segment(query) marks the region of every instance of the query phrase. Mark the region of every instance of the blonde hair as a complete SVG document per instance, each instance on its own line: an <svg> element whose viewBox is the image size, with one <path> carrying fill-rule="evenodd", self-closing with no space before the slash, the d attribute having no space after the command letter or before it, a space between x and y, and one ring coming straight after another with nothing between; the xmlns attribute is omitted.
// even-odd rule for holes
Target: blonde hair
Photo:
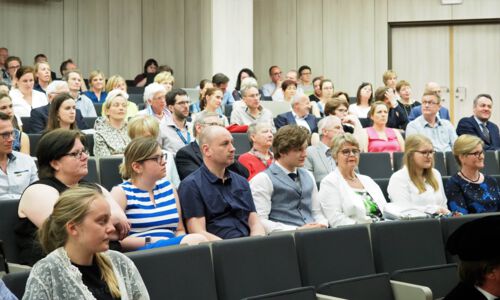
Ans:
<svg viewBox="0 0 500 300"><path fill-rule="evenodd" d="M406 138L405 145L405 152L403 158L404 165L407 167L411 181L415 184L420 194L426 191L425 185L426 181L435 191L439 191L439 185L433 171L434 163L434 158L432 157L431 167L423 170L423 180L418 176L414 159L414 155L422 145L426 144L432 146L432 141L427 137L421 134L416 134L410 136Z"/></svg>
<svg viewBox="0 0 500 300"><path fill-rule="evenodd" d="M484 144L482 140L478 137L473 135L465 134L458 137L454 144L453 149L452 151L456 161L460 168L462 167L462 164L459 158L461 155L465 155L469 153L475 149L478 145L480 145L484 147Z"/></svg>
<svg viewBox="0 0 500 300"><path fill-rule="evenodd" d="M154 78L154 82L161 84L161 83L166 82L170 83L173 85L175 81L175 79L173 75L170 72L165 71L158 73Z"/></svg>
<svg viewBox="0 0 500 300"><path fill-rule="evenodd" d="M336 135L332 140L332 145L330 149L331 149L332 157L336 159L339 151L344 144L349 144L359 149L359 143L354 136L350 133L344 133L342 134Z"/></svg>
<svg viewBox="0 0 500 300"><path fill-rule="evenodd" d="M131 139L135 139L137 137L141 137L148 133L154 138L157 138L159 134L159 123L156 118L148 115L139 115L134 117L129 121L128 126L128 134Z"/></svg>
<svg viewBox="0 0 500 300"><path fill-rule="evenodd" d="M34 73L35 79L38 79L38 76L36 75L41 65L44 64L48 66L50 71L51 69L50 64L47 62L39 62L35 64L34 69ZM52 82L52 78L50 75L49 79L49 83Z"/></svg>
<svg viewBox="0 0 500 300"><path fill-rule="evenodd" d="M125 79L119 75L114 75L109 78L108 79L106 85L106 92L109 92L116 88L117 85L122 82L125 83Z"/></svg>
<svg viewBox="0 0 500 300"><path fill-rule="evenodd" d="M87 215L91 205L97 198L103 198L102 192L99 186L92 184L86 184L73 187L68 189L60 195L54 207L52 214L45 221L42 226L38 231L38 238L43 249L47 254L60 247L62 247L68 242L68 235L66 225L69 223L81 224ZM106 283L114 299L121 297L118 281L113 271L112 265L109 259L101 253L96 253L95 256L97 265L101 272L102 278Z"/></svg>
<svg viewBox="0 0 500 300"><path fill-rule="evenodd" d="M100 76L102 77L105 82L106 79L104 73L99 70L95 70L91 72L89 76L89 79L88 79L90 87L92 87L92 81L95 77Z"/></svg>
<svg viewBox="0 0 500 300"><path fill-rule="evenodd" d="M375 113L377 106L382 105L386 107L387 109L387 111L389 111L389 107L385 102L381 101L376 101L372 103L370 109L368 113L368 117L371 118Z"/></svg>
<svg viewBox="0 0 500 300"><path fill-rule="evenodd" d="M395 71L391 70L388 70L383 73L383 81L384 85L387 85L387 81L392 78L397 78L397 75Z"/></svg>
<svg viewBox="0 0 500 300"><path fill-rule="evenodd" d="M127 108L128 110L128 99L129 95L126 92L119 89L115 89L108 93L108 94L102 107L102 115L107 119L109 119L107 112L116 98L120 97L124 98L124 99L127 104L126 110Z"/></svg>
<svg viewBox="0 0 500 300"><path fill-rule="evenodd" d="M155 138L149 137L139 137L132 140L127 146L124 153L124 158L122 163L120 164L119 169L120 173L125 180L133 178L138 174L133 170L132 164L135 162L140 162L151 157L156 151L160 147L158 143Z"/></svg>

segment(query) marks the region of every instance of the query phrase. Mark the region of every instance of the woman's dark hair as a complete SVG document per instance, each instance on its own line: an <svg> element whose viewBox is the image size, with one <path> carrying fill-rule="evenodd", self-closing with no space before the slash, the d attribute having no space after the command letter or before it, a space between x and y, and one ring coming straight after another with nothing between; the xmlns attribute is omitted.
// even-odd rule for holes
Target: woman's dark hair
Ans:
<svg viewBox="0 0 500 300"><path fill-rule="evenodd" d="M38 143L37 149L38 171L38 175L40 179L54 177L55 171L51 165L52 160L57 160L68 154L74 146L76 139L79 139L86 147L86 142L85 135L81 132L77 130L71 130L59 128L44 133Z"/></svg>
<svg viewBox="0 0 500 300"><path fill-rule="evenodd" d="M244 69L241 69L237 76L237 82L236 80L235 90L237 90L239 91L241 87L241 75L242 73L246 73L251 77L257 80L257 79L254 73L251 69L247 68L242 68Z"/></svg>
<svg viewBox="0 0 500 300"><path fill-rule="evenodd" d="M144 67L144 74L147 74L147 70L148 66L153 65L155 65L158 69L158 63L155 59L151 58L147 60L146 61Z"/></svg>
<svg viewBox="0 0 500 300"><path fill-rule="evenodd" d="M281 87L283 91L284 92L287 88L288 86L293 85L296 87L297 87L297 83L295 81L291 80L286 80L282 83Z"/></svg>
<svg viewBox="0 0 500 300"><path fill-rule="evenodd" d="M16 78L19 79L26 74L30 73L34 75L32 76L35 76L35 72L33 67L29 66L21 66L16 72Z"/></svg>
<svg viewBox="0 0 500 300"><path fill-rule="evenodd" d="M63 93L58 95L52 100L50 107L49 105L49 112L47 124L47 128L46 128L48 131L56 129L61 127L58 115L59 110L62 105L65 101L70 99L74 100L72 96L67 93ZM74 123L70 125L70 129L75 130L73 129L77 129L76 118Z"/></svg>
<svg viewBox="0 0 500 300"><path fill-rule="evenodd" d="M358 88L356 97L356 101L357 105L360 105L361 103L361 97L360 92L361 94L361 88L362 90L365 86L369 86L372 88L372 92L368 102L368 103L370 106L373 101L373 88L371 84L372 83L366 82L362 82Z"/></svg>

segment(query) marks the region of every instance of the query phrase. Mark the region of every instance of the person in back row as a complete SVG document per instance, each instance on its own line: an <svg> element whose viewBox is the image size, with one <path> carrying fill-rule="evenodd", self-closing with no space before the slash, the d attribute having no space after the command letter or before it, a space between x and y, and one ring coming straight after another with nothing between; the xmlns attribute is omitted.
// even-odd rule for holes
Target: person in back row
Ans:
<svg viewBox="0 0 500 300"><path fill-rule="evenodd" d="M199 233L203 235L209 240L215 240L235 238L247 236L264 235L265 231L255 211L255 207L249 185L246 179L226 168L234 162L235 150L231 133L221 126L208 126L202 132L200 138L200 148L203 155L203 162L202 166L183 180L179 188L179 195L184 221L189 233Z"/></svg>
<svg viewBox="0 0 500 300"><path fill-rule="evenodd" d="M317 197L318 192L315 180L312 174L303 168L306 156L306 150L310 133L305 128L295 125L288 125L279 129L273 141L273 150L276 160L269 168L258 174L250 181L250 185L257 212L267 233L278 231L311 228L326 228L328 223L321 210Z"/></svg>

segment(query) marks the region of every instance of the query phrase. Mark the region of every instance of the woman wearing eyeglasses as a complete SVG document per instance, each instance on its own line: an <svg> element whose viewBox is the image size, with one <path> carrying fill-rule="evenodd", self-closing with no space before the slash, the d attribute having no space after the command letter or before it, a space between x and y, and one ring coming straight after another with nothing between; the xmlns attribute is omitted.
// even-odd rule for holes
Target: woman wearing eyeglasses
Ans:
<svg viewBox="0 0 500 300"><path fill-rule="evenodd" d="M420 134L416 134L406 138L405 149L406 149L403 157L404 167L393 174L390 178L387 191L392 203L396 204L399 211L415 210L427 214L449 214L450 212L447 207L447 201L440 173L434 168L434 150L431 140L425 136Z"/></svg>
<svg viewBox="0 0 500 300"><path fill-rule="evenodd" d="M115 89L109 93L104 104L106 116L98 118L95 123L94 146L94 155L97 157L101 157L113 155L121 155L130 141L127 131L127 124L126 119L128 94L119 89Z"/></svg>
<svg viewBox="0 0 500 300"><path fill-rule="evenodd" d="M74 186L81 182L88 172L87 164L89 155L85 145L85 137L80 131L59 128L45 133L41 138L38 144L37 154L39 181L35 182L24 191L19 202L18 213L19 220L15 227L16 239L18 245L20 261L21 264L32 265L45 256L37 242L36 232L51 214L59 195L69 187ZM112 236L111 248L120 249L116 241L126 236L130 227L124 213L106 190L102 188L104 195L111 207L111 220L117 231Z"/></svg>
<svg viewBox="0 0 500 300"><path fill-rule="evenodd" d="M456 161L460 168L460 171L449 179L446 184L446 195L448 199L448 208L455 214L483 213L488 212L496 212L500 210L500 189L497 181L492 177L481 173L481 170L484 166L484 157L483 142L480 138L470 135L461 135L455 142L453 149L453 153Z"/></svg>
<svg viewBox="0 0 500 300"><path fill-rule="evenodd" d="M347 133L338 135L333 138L331 150L332 156L337 164L337 168L323 179L321 182L318 196L323 212L327 218L331 227L362 223L369 223L381 220L386 201L380 187L370 177L356 173L355 171L358 166L360 149L359 144L352 134Z"/></svg>
<svg viewBox="0 0 500 300"><path fill-rule="evenodd" d="M128 180L113 188L111 193L124 211L131 225L131 230L128 237L121 241L122 248L130 251L155 248L181 244L197 244L208 240L204 236L197 234L186 234L182 220L180 206L176 192L172 185L165 176L166 168L166 156L155 139L151 137L140 137L131 141L125 150L124 161L120 166L120 172L123 178Z"/></svg>

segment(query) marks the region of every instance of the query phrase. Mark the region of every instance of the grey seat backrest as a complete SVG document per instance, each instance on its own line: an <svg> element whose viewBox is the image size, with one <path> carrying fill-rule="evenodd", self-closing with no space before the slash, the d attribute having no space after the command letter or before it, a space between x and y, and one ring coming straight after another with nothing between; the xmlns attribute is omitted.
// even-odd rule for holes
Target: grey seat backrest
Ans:
<svg viewBox="0 0 500 300"><path fill-rule="evenodd" d="M22 299L22 298L24 294L26 285L30 272L31 271L23 271L19 272L11 273L5 275L2 279L7 287L18 299Z"/></svg>
<svg viewBox="0 0 500 300"><path fill-rule="evenodd" d="M100 182L106 189L111 190L111 188L123 182L119 171L119 166L123 159L122 157L104 157L99 159L99 164Z"/></svg>
<svg viewBox="0 0 500 300"><path fill-rule="evenodd" d="M90 157L88 160L88 173L84 178L86 181L96 183L100 183L100 182L98 174L97 165L95 157Z"/></svg>
<svg viewBox="0 0 500 300"><path fill-rule="evenodd" d="M240 155L245 153L249 151L251 149L251 145L247 134L245 133L232 133L233 140L233 144L236 149L236 155Z"/></svg>
<svg viewBox="0 0 500 300"><path fill-rule="evenodd" d="M270 293L262 295L255 296L242 299L243 300L316 300L316 293L314 287L299 287L301 288L296 288L283 291Z"/></svg>
<svg viewBox="0 0 500 300"><path fill-rule="evenodd" d="M386 300L390 300L394 299L389 277L390 276L386 273L363 276L354 278L327 283L317 288L317 292L321 294L353 300L364 300L369 299Z"/></svg>
<svg viewBox="0 0 500 300"><path fill-rule="evenodd" d="M392 174L392 170L391 161L389 153L383 152L372 153L370 152L365 152L360 154L358 169L361 174L369 176L374 179L377 178L390 178Z"/></svg>
<svg viewBox="0 0 500 300"><path fill-rule="evenodd" d="M15 200L0 200L0 240L2 240L6 258L8 262L18 262L18 252L16 240L16 236L14 232L14 228L18 221L18 206L19 200L13 199Z"/></svg>

